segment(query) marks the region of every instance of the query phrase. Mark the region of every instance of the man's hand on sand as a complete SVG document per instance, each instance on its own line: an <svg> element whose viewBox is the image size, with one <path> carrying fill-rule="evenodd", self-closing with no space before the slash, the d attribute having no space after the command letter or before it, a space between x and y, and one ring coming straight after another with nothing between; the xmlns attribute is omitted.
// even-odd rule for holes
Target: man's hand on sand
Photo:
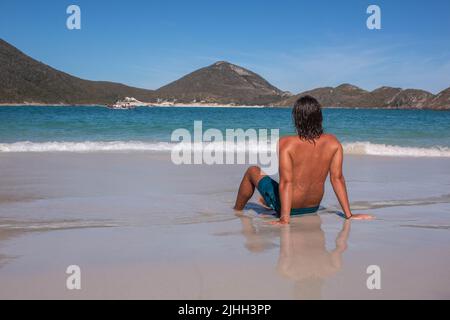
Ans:
<svg viewBox="0 0 450 320"><path fill-rule="evenodd" d="M351 217L347 218L346 215L342 212L336 212L337 215L347 220L374 220L375 218L375 217L369 214L352 214Z"/></svg>
<svg viewBox="0 0 450 320"><path fill-rule="evenodd" d="M375 217L371 215L367 214L353 214L350 218L350 220L373 220Z"/></svg>
<svg viewBox="0 0 450 320"><path fill-rule="evenodd" d="M289 225L289 221L284 220L280 219L281 220L274 221L270 221L269 224L272 225L277 225L281 226L285 225Z"/></svg>

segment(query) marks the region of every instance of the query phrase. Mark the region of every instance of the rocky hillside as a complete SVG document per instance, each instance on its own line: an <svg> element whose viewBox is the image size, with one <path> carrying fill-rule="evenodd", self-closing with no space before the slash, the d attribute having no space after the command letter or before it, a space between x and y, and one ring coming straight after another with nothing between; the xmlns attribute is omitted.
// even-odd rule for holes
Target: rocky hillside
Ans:
<svg viewBox="0 0 450 320"><path fill-rule="evenodd" d="M370 92L349 84L344 84L334 88L330 87L319 88L312 90L306 91L299 94L283 100L278 103L279 106L292 106L299 97L306 95L310 95L318 99L323 106L332 107L350 107L373 108L401 108L424 109L450 109L450 88L445 90L436 96L426 91L422 90L408 89L404 90L400 88L384 87L379 88Z"/></svg>
<svg viewBox="0 0 450 320"><path fill-rule="evenodd" d="M6 42L0 39L0 103L35 103L58 104L104 104L111 103L125 96L131 96L141 100L147 101L154 97L153 91L130 87L119 83L83 80L52 68L51 67L33 59Z"/></svg>
<svg viewBox="0 0 450 320"><path fill-rule="evenodd" d="M427 102L427 106L434 109L450 109L450 88L447 88L435 96Z"/></svg>
<svg viewBox="0 0 450 320"><path fill-rule="evenodd" d="M257 74L251 71L230 63L221 61L217 62L210 66L197 70L155 91L159 99L186 103L199 102L228 104L247 105L266 105L275 103L290 96L274 86Z"/></svg>

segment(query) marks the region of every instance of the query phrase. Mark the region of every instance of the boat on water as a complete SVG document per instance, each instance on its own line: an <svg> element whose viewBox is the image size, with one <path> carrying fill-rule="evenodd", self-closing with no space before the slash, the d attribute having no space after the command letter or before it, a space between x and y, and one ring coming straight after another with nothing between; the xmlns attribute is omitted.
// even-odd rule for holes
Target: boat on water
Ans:
<svg viewBox="0 0 450 320"><path fill-rule="evenodd" d="M107 105L107 108L117 110L126 110L133 109L139 106L145 106L146 104L132 97L125 97L124 99L116 101L114 104L111 104Z"/></svg>

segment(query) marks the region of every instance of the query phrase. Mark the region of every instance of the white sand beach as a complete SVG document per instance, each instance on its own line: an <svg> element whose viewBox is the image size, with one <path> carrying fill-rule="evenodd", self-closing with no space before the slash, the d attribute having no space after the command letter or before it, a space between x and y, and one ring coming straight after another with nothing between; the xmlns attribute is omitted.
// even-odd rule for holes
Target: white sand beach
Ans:
<svg viewBox="0 0 450 320"><path fill-rule="evenodd" d="M236 216L231 208L245 166L175 166L170 162L168 154L147 152L63 153L0 153L0 299L26 298L95 299L99 298L176 299L409 299L450 299L450 196L449 192L450 162L449 158L419 158L347 156L345 169L353 210L358 213L372 213L377 220L346 222L335 214L337 202L329 185L319 215L293 218L289 227L275 227L267 224L271 217L259 215L265 211L256 204L256 194L243 216ZM81 266L82 290L66 290L66 268L70 265ZM381 269L381 290L369 290L366 285L368 265L378 265Z"/></svg>

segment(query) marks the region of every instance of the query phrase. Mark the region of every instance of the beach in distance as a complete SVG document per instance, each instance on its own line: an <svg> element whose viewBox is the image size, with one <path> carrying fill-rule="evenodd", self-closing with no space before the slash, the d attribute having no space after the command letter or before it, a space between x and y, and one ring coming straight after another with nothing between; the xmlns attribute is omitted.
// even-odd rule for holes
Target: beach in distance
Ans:
<svg viewBox="0 0 450 320"><path fill-rule="evenodd" d="M218 104L206 103L202 104L198 103L143 103L138 107L161 108L215 108L238 109L259 109L263 108L276 109L291 109L293 106L279 106L275 105L271 106L259 105L245 105L223 104ZM106 105L94 104L85 104L81 105L67 104L49 104L27 103L28 104L20 103L16 104L6 103L0 103L0 107L50 107L48 108L57 107L97 107L106 108ZM350 110L366 109L367 110L409 110L413 111L416 109L401 108L369 107L371 108L363 107L345 107L345 109ZM322 109L343 109L343 107L326 106ZM449 112L445 109L436 109L435 111ZM416 110L417 111L431 111L431 109Z"/></svg>
<svg viewBox="0 0 450 320"><path fill-rule="evenodd" d="M336 135L344 145L345 155L344 170L354 213L371 213L377 218L372 221L347 221L339 216L340 209L329 182L318 214L293 218L289 227L275 227L267 223L276 219L258 203L258 194L254 195L242 214L237 215L232 208L243 172L250 165L175 165L171 158L171 133L180 127L192 131L195 120L202 120L204 129L279 129L281 136L294 133L289 109L257 108L138 108L131 110L111 110L100 107L23 107L11 106L0 109L0 298L81 299L85 298L196 299L450 299L448 272L450 268L450 113L425 110L408 110L324 109L324 130ZM68 290L66 286L68 266L79 265L82 275L81 290ZM381 269L381 290L370 290L367 283L373 265Z"/></svg>

